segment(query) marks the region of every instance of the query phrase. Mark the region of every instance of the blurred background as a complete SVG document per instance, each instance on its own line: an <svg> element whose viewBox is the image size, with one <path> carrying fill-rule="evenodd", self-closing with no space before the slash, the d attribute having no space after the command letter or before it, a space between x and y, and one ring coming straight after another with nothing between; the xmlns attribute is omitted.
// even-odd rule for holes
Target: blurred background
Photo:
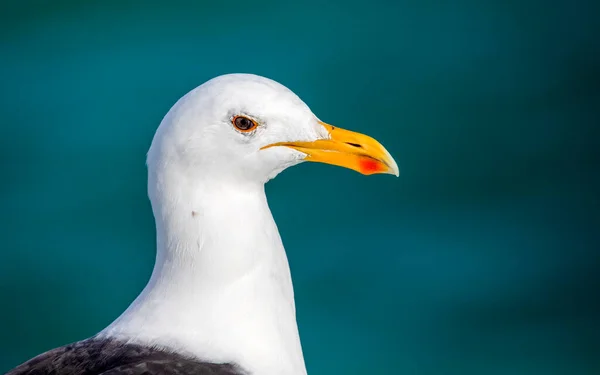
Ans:
<svg viewBox="0 0 600 375"><path fill-rule="evenodd" d="M179 2L4 0L0 6L0 259L0 373L45 350L91 336L115 319L139 293L151 274L155 253L154 221L146 192L145 152L162 117L181 95L216 75L234 72L256 73L277 80L296 92L323 121L369 134L382 142L398 161L401 177L381 176L365 177L349 170L311 163L292 168L267 185L267 194L289 256L294 279L299 326L309 374L600 374L600 115L600 4L593 1L423 1Z"/></svg>

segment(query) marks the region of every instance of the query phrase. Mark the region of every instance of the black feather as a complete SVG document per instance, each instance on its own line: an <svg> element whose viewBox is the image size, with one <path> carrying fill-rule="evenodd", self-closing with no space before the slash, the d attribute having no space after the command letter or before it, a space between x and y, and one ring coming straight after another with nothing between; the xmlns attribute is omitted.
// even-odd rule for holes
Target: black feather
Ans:
<svg viewBox="0 0 600 375"><path fill-rule="evenodd" d="M202 361L186 356L157 348L122 342L114 339L107 339L91 338L48 351L33 358L10 371L5 375L149 375L167 374L178 375L242 375L246 373L236 365L231 363L212 363Z"/></svg>

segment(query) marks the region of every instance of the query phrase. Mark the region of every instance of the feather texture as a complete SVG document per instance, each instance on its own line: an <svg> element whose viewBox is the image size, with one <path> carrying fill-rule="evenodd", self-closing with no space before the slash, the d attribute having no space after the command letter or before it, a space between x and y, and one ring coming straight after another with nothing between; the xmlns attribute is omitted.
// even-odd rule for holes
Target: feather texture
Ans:
<svg viewBox="0 0 600 375"><path fill-rule="evenodd" d="M237 365L229 363L220 364L200 361L190 357L153 347L147 347L111 339L91 338L54 349L33 358L10 371L5 375L142 375L166 374L179 375L241 375L245 373Z"/></svg>

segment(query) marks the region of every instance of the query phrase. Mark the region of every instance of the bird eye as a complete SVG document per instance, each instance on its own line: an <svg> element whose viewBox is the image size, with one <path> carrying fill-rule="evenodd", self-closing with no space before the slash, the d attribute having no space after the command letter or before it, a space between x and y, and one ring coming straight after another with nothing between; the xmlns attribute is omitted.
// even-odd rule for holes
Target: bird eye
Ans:
<svg viewBox="0 0 600 375"><path fill-rule="evenodd" d="M257 126L256 122L244 116L235 116L232 121L233 125L239 130L243 132L249 132L255 129Z"/></svg>

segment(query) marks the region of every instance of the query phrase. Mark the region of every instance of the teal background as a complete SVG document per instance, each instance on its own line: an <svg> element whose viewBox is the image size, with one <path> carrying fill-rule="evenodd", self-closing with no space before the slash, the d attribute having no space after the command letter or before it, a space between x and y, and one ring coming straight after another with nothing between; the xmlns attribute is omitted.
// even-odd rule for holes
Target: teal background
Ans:
<svg viewBox="0 0 600 375"><path fill-rule="evenodd" d="M146 283L152 269L155 248L154 223L146 192L145 154L161 118L181 95L214 76L237 71L269 76L294 90L323 121L369 134L382 142L395 157L402 171L399 179L388 176L365 177L349 170L310 163L289 169L266 186L270 204L287 249L295 284L299 326L309 374L600 374L600 180L598 170L600 139L600 48L599 3L590 1L465 1L228 2L30 1L4 0L0 6L0 331L0 373L45 350L96 334L123 311Z"/></svg>

